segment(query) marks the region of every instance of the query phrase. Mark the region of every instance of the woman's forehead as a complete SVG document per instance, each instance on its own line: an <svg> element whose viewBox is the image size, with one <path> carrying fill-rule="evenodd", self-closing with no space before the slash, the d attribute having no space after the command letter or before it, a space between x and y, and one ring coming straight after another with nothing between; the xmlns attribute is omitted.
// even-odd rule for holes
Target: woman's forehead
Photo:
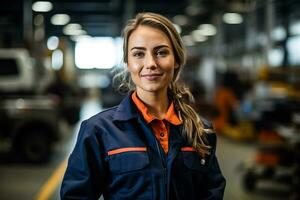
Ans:
<svg viewBox="0 0 300 200"><path fill-rule="evenodd" d="M132 32L128 39L128 49L130 49L136 46L142 46L140 47L147 46L156 46L161 45L168 46L172 47L171 42L167 35L164 32L157 28L155 28L148 26L139 26L137 29Z"/></svg>

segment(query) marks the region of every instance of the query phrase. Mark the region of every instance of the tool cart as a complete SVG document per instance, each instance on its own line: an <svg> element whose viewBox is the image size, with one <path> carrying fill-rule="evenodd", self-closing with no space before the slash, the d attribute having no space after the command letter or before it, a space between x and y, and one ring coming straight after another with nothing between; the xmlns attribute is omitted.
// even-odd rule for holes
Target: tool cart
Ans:
<svg viewBox="0 0 300 200"><path fill-rule="evenodd" d="M290 200L300 199L300 169L299 165L300 161L300 113L293 113L292 122L288 125L279 125L273 128L273 130L264 130L259 135L259 145L253 160L246 167L245 173L242 178L242 182L245 189L249 191L252 191L256 189L259 181L265 180L273 182L279 183L285 187Z"/></svg>

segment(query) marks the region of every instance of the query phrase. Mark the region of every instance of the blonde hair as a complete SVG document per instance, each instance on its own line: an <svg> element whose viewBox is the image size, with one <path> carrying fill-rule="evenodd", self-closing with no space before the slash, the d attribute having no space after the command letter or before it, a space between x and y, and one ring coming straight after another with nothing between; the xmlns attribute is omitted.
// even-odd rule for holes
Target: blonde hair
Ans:
<svg viewBox="0 0 300 200"><path fill-rule="evenodd" d="M181 38L170 20L158 14L147 12L149 13L138 13L134 19L129 20L123 31L123 61L126 65L128 62L128 41L131 34L140 26L147 26L158 29L164 32L170 40L174 51L175 61L179 67L174 70L174 77L168 88L168 95L174 103L176 111L183 124L183 129L182 133L197 151L202 155L209 154L210 146L206 145L207 141L205 134L204 126L198 114L190 105L194 100L192 95L188 88L178 83L179 76L186 61L186 52ZM118 87L119 91L124 92L135 90L135 86L126 67L124 67L124 70L114 76L114 82L118 80Z"/></svg>

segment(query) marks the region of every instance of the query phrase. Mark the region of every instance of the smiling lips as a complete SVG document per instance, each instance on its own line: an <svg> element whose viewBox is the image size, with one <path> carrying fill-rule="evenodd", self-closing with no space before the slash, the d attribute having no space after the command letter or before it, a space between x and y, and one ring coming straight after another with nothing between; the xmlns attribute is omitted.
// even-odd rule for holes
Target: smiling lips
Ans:
<svg viewBox="0 0 300 200"><path fill-rule="evenodd" d="M144 74L140 76L143 77L150 81L154 81L155 80L163 75L162 73L155 73L151 74Z"/></svg>

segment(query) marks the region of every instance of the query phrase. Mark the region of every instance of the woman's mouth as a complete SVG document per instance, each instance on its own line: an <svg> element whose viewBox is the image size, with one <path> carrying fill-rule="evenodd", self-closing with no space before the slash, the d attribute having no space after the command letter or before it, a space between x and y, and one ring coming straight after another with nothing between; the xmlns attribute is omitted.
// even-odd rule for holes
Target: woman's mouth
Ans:
<svg viewBox="0 0 300 200"><path fill-rule="evenodd" d="M140 76L150 81L153 81L161 77L163 74L155 73L151 74L144 74Z"/></svg>

